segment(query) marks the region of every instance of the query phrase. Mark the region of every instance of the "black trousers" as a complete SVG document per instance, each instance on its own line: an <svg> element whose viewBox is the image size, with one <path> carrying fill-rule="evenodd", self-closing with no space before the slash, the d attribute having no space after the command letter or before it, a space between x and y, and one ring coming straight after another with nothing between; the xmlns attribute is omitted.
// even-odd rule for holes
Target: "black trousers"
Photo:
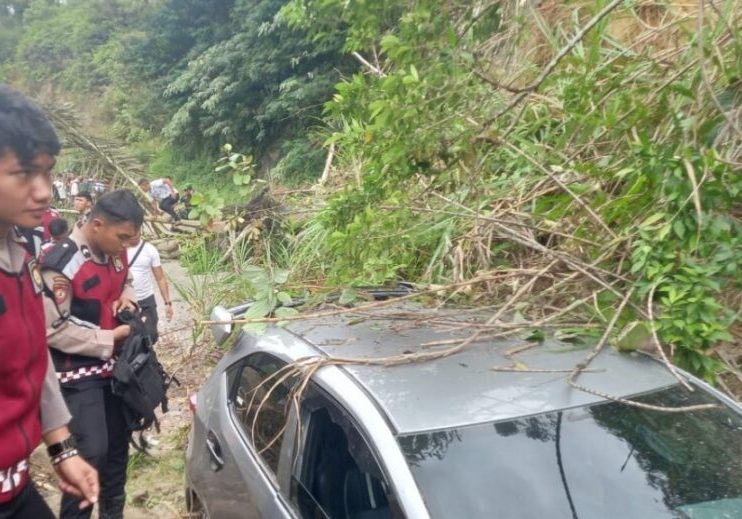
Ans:
<svg viewBox="0 0 742 519"><path fill-rule="evenodd" d="M112 394L110 384L81 388L63 388L63 394L72 417L69 427L77 439L79 454L98 470L100 485L100 501L111 500L124 496L128 458L129 438L123 413L123 403L120 398ZM62 498L60 519L70 519L75 518L90 519L93 506L79 511L79 498L65 493Z"/></svg>
<svg viewBox="0 0 742 519"><path fill-rule="evenodd" d="M158 338L158 318L156 298L155 298L154 294L137 302L140 309L142 318L146 317L144 323L147 331L151 338L153 344L157 342Z"/></svg>
<svg viewBox="0 0 742 519"><path fill-rule="evenodd" d="M0 505L0 519L54 519L54 515L49 507L30 481L17 497L7 503Z"/></svg>
<svg viewBox="0 0 742 519"><path fill-rule="evenodd" d="M174 221L178 221L180 219L175 210L174 207L178 201L173 196L169 196L169 197L162 199L159 204L160 209L168 214L172 217Z"/></svg>

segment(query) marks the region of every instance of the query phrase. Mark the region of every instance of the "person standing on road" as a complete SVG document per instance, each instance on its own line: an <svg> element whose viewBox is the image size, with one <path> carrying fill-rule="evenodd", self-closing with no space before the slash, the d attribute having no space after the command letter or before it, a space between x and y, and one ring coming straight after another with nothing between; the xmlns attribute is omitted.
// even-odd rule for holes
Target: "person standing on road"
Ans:
<svg viewBox="0 0 742 519"><path fill-rule="evenodd" d="M42 438L46 444L63 491L82 496L81 507L97 501L98 483L96 471L79 457L67 425L71 417L62 398L49 355L45 331L42 281L35 258L27 249L29 245L17 230L21 227L33 228L41 225L43 216L51 200L51 171L61 144L44 113L19 93L0 84L0 360L0 490L0 518L29 519L52 519L54 515L29 479L29 457Z"/></svg>
<svg viewBox="0 0 742 519"><path fill-rule="evenodd" d="M64 397L72 414L70 429L79 439L80 453L100 472L101 488L99 511L101 519L122 519L125 502L125 489L129 439L123 401L111 391L111 379L117 349L131 332L129 325L119 325L117 314L122 310L136 310L135 297L127 261L126 247L140 232L144 214L134 195L126 190L118 190L101 196L82 227L75 228L69 238L57 244L44 256L42 274L47 285L53 287L53 298L45 306L48 326L47 331L54 364ZM90 518L91 509L79 510L77 495L65 494L62 499L60 518Z"/></svg>
<svg viewBox="0 0 742 519"><path fill-rule="evenodd" d="M152 282L153 276L157 284L165 306L165 315L169 322L173 316L173 307L170 295L168 283L162 267L159 253L155 246L141 238L139 233L132 241L127 250L127 256L137 300L145 325L153 344L158 341L158 318L157 305Z"/></svg>

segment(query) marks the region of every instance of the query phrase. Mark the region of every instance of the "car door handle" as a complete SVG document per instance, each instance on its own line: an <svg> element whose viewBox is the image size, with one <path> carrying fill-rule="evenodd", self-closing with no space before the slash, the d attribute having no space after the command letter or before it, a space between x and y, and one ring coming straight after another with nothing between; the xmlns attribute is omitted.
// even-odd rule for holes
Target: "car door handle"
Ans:
<svg viewBox="0 0 742 519"><path fill-rule="evenodd" d="M218 440L214 432L210 430L207 434L206 440L206 444L211 460L210 466L213 471L217 472L223 468L224 464L221 448Z"/></svg>

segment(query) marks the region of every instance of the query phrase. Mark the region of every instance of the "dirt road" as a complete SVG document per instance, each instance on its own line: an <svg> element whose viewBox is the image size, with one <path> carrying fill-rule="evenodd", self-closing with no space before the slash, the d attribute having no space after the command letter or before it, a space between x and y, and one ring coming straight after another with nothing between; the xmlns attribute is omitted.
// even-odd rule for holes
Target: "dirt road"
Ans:
<svg viewBox="0 0 742 519"><path fill-rule="evenodd" d="M132 451L129 464L129 479L127 485L127 504L125 512L125 519L168 518L179 518L185 515L185 507L183 495L184 451L190 420L188 396L196 390L213 365L216 357L200 344L193 341L190 324L192 320L188 305L175 290L174 283L182 284L189 276L178 262L168 260L163 265L169 279L174 308L174 319L169 322L164 319L164 307L158 293L158 301L161 311L159 328L161 337L157 347L159 359L169 372L174 372L181 383L181 387L173 386L170 392L169 412L162 416L160 432L152 431L147 434L154 444L149 457ZM44 449L38 449L32 460L35 480L56 514L60 497Z"/></svg>

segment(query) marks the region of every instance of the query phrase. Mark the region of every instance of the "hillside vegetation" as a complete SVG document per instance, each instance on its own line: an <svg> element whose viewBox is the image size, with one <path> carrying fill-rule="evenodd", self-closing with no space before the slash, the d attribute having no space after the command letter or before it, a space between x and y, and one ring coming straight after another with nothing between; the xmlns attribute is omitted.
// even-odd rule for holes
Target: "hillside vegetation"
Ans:
<svg viewBox="0 0 742 519"><path fill-rule="evenodd" d="M63 3L36 0L0 5L0 76L50 103L69 99L86 111L91 129L128 142L131 153L149 162L153 174L168 172L203 189L197 215L230 215L228 203L247 204L252 196L282 200L269 217L234 223L230 263L204 238L186 247L185 259L206 269L234 267L249 291L266 301L252 317L266 314L283 298L338 287L377 285L403 280L441 288L438 298L496 308L496 316L536 328L555 326L563 338L610 335L619 347L661 347L678 363L710 379L724 371L723 383L733 383L740 332L742 133L742 3L738 0L663 1L447 0L69 0ZM228 142L227 160L213 167Z"/></svg>

